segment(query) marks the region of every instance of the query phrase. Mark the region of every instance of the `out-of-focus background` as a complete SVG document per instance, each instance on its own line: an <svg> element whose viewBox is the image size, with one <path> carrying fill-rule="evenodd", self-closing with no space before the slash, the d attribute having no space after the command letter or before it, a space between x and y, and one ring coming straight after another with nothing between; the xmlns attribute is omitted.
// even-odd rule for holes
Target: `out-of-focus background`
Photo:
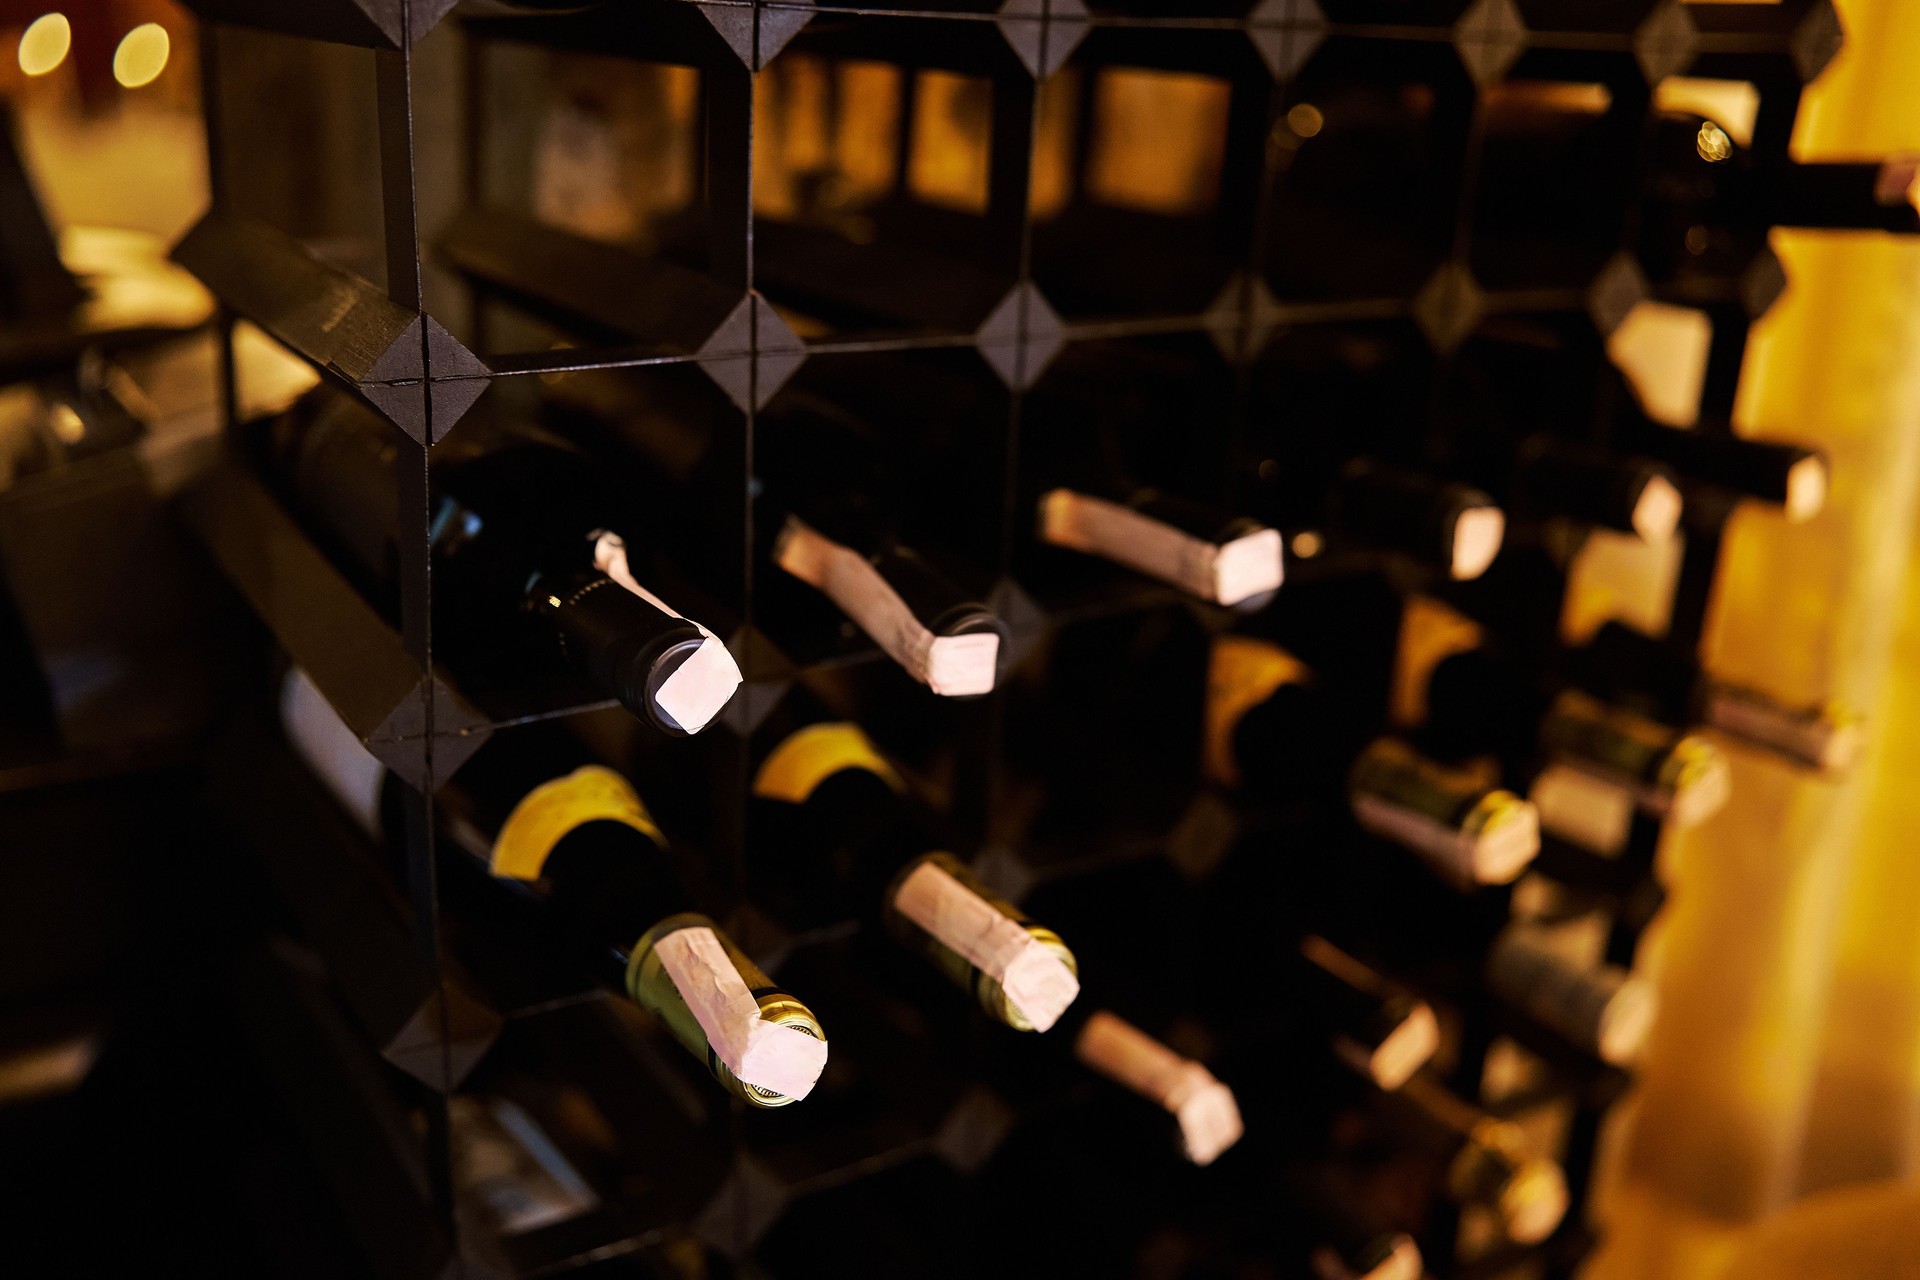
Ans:
<svg viewBox="0 0 1920 1280"><path fill-rule="evenodd" d="M1672 835L1661 853L1671 897L1649 934L1640 962L1658 981L1663 1009L1634 1091L1605 1134L1599 1213L1606 1238L1588 1273L1599 1280L1727 1276L1866 1277L1920 1274L1920 701L1920 563L1914 555L1920 486L1920 242L1866 233L1776 231L1774 242L1792 286L1759 324L1742 377L1738 426L1822 445L1832 457L1832 500L1813 523L1793 527L1757 508L1732 518L1704 654L1717 673L1807 701L1831 695L1867 712L1863 764L1840 782L1808 778L1761 757L1734 753L1736 801L1705 826ZM0 2L0 89L23 162L70 267L84 275L103 261L157 260L207 205L207 172L195 23L164 0L89 0L52 15L41 0ZM342 193L340 183L372 166L370 98L358 63L263 58L251 67L237 39L227 68L246 89L228 108L236 137L255 125L299 158L248 201L310 232L338 231L365 215L366 186ZM1920 150L1920 5L1907 0L1840 0L1847 47L1807 94L1794 137L1799 159L1840 159ZM125 897L93 943L49 959L32 924L51 900L11 874L0 904L0 1008L25 1007L74 983L139 981L138 935L157 926L139 893ZM1658 629L1673 553L1600 538L1579 564L1565 626L1574 636L1617 614ZM1613 338L1613 353L1654 404L1699 385L1707 337L1683 314L1646 303ZM983 118L955 82L944 128L918 141L912 180L963 205L981 181ZM594 203L594 149L604 138L551 122L542 164L577 166L568 216L582 234L637 243L647 236L630 202ZM0 1105L80 1087L93 1050L79 1037L64 1054L0 1058ZM812 200L805 129L759 139L760 200L775 212ZM1210 109L1205 99L1151 84L1133 89L1139 130L1169 129ZM1117 167L1112 181L1147 201L1178 201L1194 180L1172 160ZM663 209L690 170L670 140L627 139ZM1673 105L1707 105L1735 131L1743 103L1725 86L1671 81L1659 91ZM127 302L185 321L211 305L189 281L175 279ZM460 70L450 51L430 46L420 53L426 126ZM662 112L691 110L686 85L656 84ZM806 96L804 65L762 90ZM14 843L0 861L58 861L58 854ZM857 179L860 140L838 140ZM1035 201L1046 203L1049 177L1038 171ZM76 920L103 908L74 901ZM1177 146L1134 151L1177 158Z"/></svg>

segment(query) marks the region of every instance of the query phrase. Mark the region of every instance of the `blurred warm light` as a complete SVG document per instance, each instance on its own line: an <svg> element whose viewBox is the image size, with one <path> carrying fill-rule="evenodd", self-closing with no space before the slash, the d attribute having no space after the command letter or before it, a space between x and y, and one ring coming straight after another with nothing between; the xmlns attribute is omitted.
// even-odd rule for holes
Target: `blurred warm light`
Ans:
<svg viewBox="0 0 1920 1280"><path fill-rule="evenodd" d="M1294 535L1291 544L1291 552L1296 558L1310 559L1318 555L1323 548L1323 541L1319 533L1312 531L1303 531Z"/></svg>
<svg viewBox="0 0 1920 1280"><path fill-rule="evenodd" d="M1195 74L1111 67L1100 70L1095 86L1085 184L1086 195L1099 204L1174 217L1203 215L1215 205L1223 169L1232 89L1229 81Z"/></svg>
<svg viewBox="0 0 1920 1280"><path fill-rule="evenodd" d="M1881 204L1890 206L1904 203L1920 209L1920 156L1903 155L1888 159L1882 165L1876 185L1876 198Z"/></svg>
<svg viewBox="0 0 1920 1280"><path fill-rule="evenodd" d="M1630 379L1646 412L1655 419L1676 426L1691 426L1697 417L1713 334L1711 320L1704 311L1662 303L1638 302L1607 340L1608 354ZM1689 231L1688 244L1691 249L1695 239Z"/></svg>
<svg viewBox="0 0 1920 1280"><path fill-rule="evenodd" d="M1561 637L1569 646L1584 643L1608 620L1617 620L1652 635L1664 634L1670 622L1672 593L1678 578L1686 540L1684 533L1659 543L1648 543L1636 535L1595 528L1591 530L1570 565L1560 624Z"/></svg>
<svg viewBox="0 0 1920 1280"><path fill-rule="evenodd" d="M1487 85L1480 94L1486 107L1509 112L1533 109L1565 114L1603 115L1613 107L1613 96L1608 87L1602 83L1517 80Z"/></svg>
<svg viewBox="0 0 1920 1280"><path fill-rule="evenodd" d="M113 68L115 78L124 88L140 88L154 81L165 68L170 54L170 40L165 29L156 23L146 23L132 29L123 38L115 52Z"/></svg>
<svg viewBox="0 0 1920 1280"><path fill-rule="evenodd" d="M1033 218L1041 222L1061 214L1068 206L1075 192L1075 142L1080 124L1079 108L1082 73L1078 67L1069 67L1041 82L1036 99L1036 121L1030 182L1030 202Z"/></svg>
<svg viewBox="0 0 1920 1280"><path fill-rule="evenodd" d="M1733 144L1728 134L1717 125L1708 120L1700 126L1696 139L1696 149L1702 159L1716 163L1729 159L1733 153Z"/></svg>
<svg viewBox="0 0 1920 1280"><path fill-rule="evenodd" d="M18 46L18 62L22 71L30 77L44 75L58 68L66 58L72 43L71 25L63 13L53 12L35 19L23 32Z"/></svg>
<svg viewBox="0 0 1920 1280"><path fill-rule="evenodd" d="M80 443L85 438L86 430L84 421L73 407L63 402L57 402L50 408L50 419L53 433L62 443L71 445Z"/></svg>
<svg viewBox="0 0 1920 1280"><path fill-rule="evenodd" d="M1828 475L1826 462L1818 457L1808 457L1795 464L1789 471L1787 485L1787 496L1784 504L1785 516L1790 523L1800 523L1812 518L1824 508L1828 489Z"/></svg>
<svg viewBox="0 0 1920 1280"><path fill-rule="evenodd" d="M1413 729L1425 723L1428 717L1427 690L1432 670L1449 656L1477 648L1485 642L1481 626L1432 597L1417 594L1407 597L1402 614L1390 704L1395 725Z"/></svg>
<svg viewBox="0 0 1920 1280"><path fill-rule="evenodd" d="M975 214L986 213L989 198L990 124L992 89L990 80L937 70L923 70L916 73L907 182L910 192L918 199L932 205Z"/></svg>
<svg viewBox="0 0 1920 1280"><path fill-rule="evenodd" d="M93 1037L85 1036L14 1054L0 1060L0 1104L10 1104L67 1093L78 1087L90 1071L98 1055L99 1044Z"/></svg>
<svg viewBox="0 0 1920 1280"><path fill-rule="evenodd" d="M1300 138L1310 138L1316 136L1324 126L1324 116L1319 109L1308 103L1299 103L1288 110L1286 117L1287 126Z"/></svg>
<svg viewBox="0 0 1920 1280"><path fill-rule="evenodd" d="M1698 115L1711 120L1737 145L1750 146L1759 106L1758 88L1751 82L1705 78L1674 76L1661 81L1655 88L1655 105L1657 110Z"/></svg>

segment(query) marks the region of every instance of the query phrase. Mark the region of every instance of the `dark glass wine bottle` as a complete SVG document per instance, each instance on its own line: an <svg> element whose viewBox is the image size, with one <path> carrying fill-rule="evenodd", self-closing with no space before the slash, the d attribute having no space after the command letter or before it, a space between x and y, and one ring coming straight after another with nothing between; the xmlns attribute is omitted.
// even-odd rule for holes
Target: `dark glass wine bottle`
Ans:
<svg viewBox="0 0 1920 1280"><path fill-rule="evenodd" d="M1616 398L1620 408L1614 422L1614 437L1620 446L1665 462L1686 482L1739 499L1752 500L1778 507L1788 520L1799 524L1824 510L1829 484L1829 467L1825 455L1815 448L1787 441L1759 439L1734 434L1722 424L1703 423L1692 427L1676 427L1652 420L1630 394Z"/></svg>
<svg viewBox="0 0 1920 1280"><path fill-rule="evenodd" d="M1449 878L1468 884L1506 883L1518 876L1538 850L1538 819L1530 803L1494 784L1484 771L1452 767L1424 757L1401 738L1369 735L1329 691L1313 682L1307 670L1282 649L1251 637L1226 636L1215 642L1209 678L1204 767L1211 778L1264 802L1314 803L1342 793L1358 825L1412 851Z"/></svg>
<svg viewBox="0 0 1920 1280"><path fill-rule="evenodd" d="M1649 190L1653 205L1689 231L1704 226L1781 226L1840 229L1872 229L1909 234L1920 233L1920 161L1906 156L1879 161L1839 163L1764 162L1717 123L1694 113L1667 112L1659 114Z"/></svg>
<svg viewBox="0 0 1920 1280"><path fill-rule="evenodd" d="M1284 577L1282 535L1256 521L1145 488L1120 496L1105 496L1075 489L1059 488L1044 493L1039 502L1038 537L1043 543L1098 556L1209 601L1230 607L1260 600L1280 586Z"/></svg>
<svg viewBox="0 0 1920 1280"><path fill-rule="evenodd" d="M1486 492L1458 482L1361 458L1347 464L1331 492L1328 524L1335 537L1359 545L1403 554L1459 582L1481 577L1499 553L1506 533L1506 514Z"/></svg>
<svg viewBox="0 0 1920 1280"><path fill-rule="evenodd" d="M1087 1068L1170 1113L1178 1125L1181 1152L1193 1165L1207 1166L1239 1141L1245 1129L1234 1093L1202 1064L1176 1051L1107 1008L1093 1009L1067 1030L1075 1058Z"/></svg>
<svg viewBox="0 0 1920 1280"><path fill-rule="evenodd" d="M886 930L972 996L988 1014L1016 1030L1049 1030L1071 1004L1079 991L1076 959L1061 939L991 891L953 854L940 850L905 798L905 782L855 724L817 721L789 733L768 753L755 774L753 789L761 808L761 830L778 844L778 858L834 885L852 910L869 917L877 914Z"/></svg>
<svg viewBox="0 0 1920 1280"><path fill-rule="evenodd" d="M633 713L671 735L696 732L711 721L741 682L737 667L720 640L649 593L635 577L645 563L627 537L633 503L593 461L564 441L531 427L474 421L458 442L436 451L431 526L436 651L452 669L484 683L510 680L525 662L564 661ZM299 507L376 596L392 606L398 595L396 459L399 439L391 427L340 394L322 388L273 424L271 461Z"/></svg>
<svg viewBox="0 0 1920 1280"><path fill-rule="evenodd" d="M1493 753L1504 760L1509 772L1531 777L1544 765L1557 764L1626 791L1641 812L1685 826L1703 821L1724 806L1730 789L1730 769L1723 753L1704 737L1648 717L1547 676L1528 677L1516 665L1485 646L1456 652L1434 664L1427 683L1428 722L1423 734L1449 755Z"/></svg>
<svg viewBox="0 0 1920 1280"><path fill-rule="evenodd" d="M1683 498L1672 473L1663 465L1643 457L1617 454L1610 449L1566 440L1542 433L1523 439L1514 452L1508 485L1494 488L1517 519L1567 518L1588 525L1634 535L1648 544L1663 544L1673 536L1683 515Z"/></svg>
<svg viewBox="0 0 1920 1280"><path fill-rule="evenodd" d="M1413 993L1381 975L1319 936L1309 936L1301 942L1297 992L1312 1021L1328 1030L1332 1051L1341 1062L1385 1091L1395 1090L1431 1059L1439 1046L1440 1028L1432 1007Z"/></svg>
<svg viewBox="0 0 1920 1280"><path fill-rule="evenodd" d="M1594 691L1620 702L1647 701L1656 712L1686 723L1709 727L1804 767L1833 775L1846 771L1858 754L1863 727L1858 716L1829 703L1790 706L1762 691L1722 680L1656 639L1618 621L1610 620L1572 658L1573 678Z"/></svg>
<svg viewBox="0 0 1920 1280"><path fill-rule="evenodd" d="M779 643L808 628L807 613L823 614L828 628L849 619L912 678L942 696L971 697L991 691L996 681L1006 628L988 605L954 579L948 557L915 547L908 530L925 495L916 493L884 434L859 417L818 396L791 390L756 421L752 478L747 482L739 459L719 441L725 425L699 420L698 407L662 392L658 402L632 406L588 378L553 406L571 429L594 442L596 457L642 476L662 495L649 520L656 536L670 536L673 526L710 520L712 496L746 485L751 496L752 564L779 569L777 574L756 573L756 622ZM708 559L708 574L738 574L738 554Z"/></svg>
<svg viewBox="0 0 1920 1280"><path fill-rule="evenodd" d="M1554 947L1550 932L1534 925L1516 924L1504 929L1489 951L1485 971L1488 987L1503 1001L1572 1044L1613 1066L1628 1065L1640 1056L1658 1008L1654 987L1646 980L1615 964L1580 964Z"/></svg>
<svg viewBox="0 0 1920 1280"><path fill-rule="evenodd" d="M1570 1204L1564 1172L1556 1162L1531 1152L1525 1136L1515 1124L1496 1119L1452 1093L1426 1073L1416 1074L1394 1093L1381 1095L1383 1113L1402 1129L1407 1140L1442 1159L1442 1191L1458 1204L1492 1209L1508 1238L1528 1245L1545 1239L1559 1226Z"/></svg>
<svg viewBox="0 0 1920 1280"><path fill-rule="evenodd" d="M559 726L534 724L490 741L437 796L439 820L448 836L496 876L540 899L608 982L657 1016L673 1037L700 1060L726 1090L758 1108L781 1107L806 1096L826 1063L825 1033L809 1008L769 980L709 917L694 911L663 834L625 776L595 761L581 742ZM403 784L382 770L296 669L282 693L282 719L292 745L358 820L379 838L394 837L398 811L388 791Z"/></svg>

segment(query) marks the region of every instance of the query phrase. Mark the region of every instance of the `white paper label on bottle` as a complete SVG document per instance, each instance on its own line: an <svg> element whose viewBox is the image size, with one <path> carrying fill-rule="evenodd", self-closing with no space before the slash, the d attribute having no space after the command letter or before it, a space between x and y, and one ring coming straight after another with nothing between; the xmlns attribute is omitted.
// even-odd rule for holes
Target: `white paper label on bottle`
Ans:
<svg viewBox="0 0 1920 1280"><path fill-rule="evenodd" d="M779 566L823 593L876 644L913 677L941 696L977 696L993 690L1000 646L997 632L938 637L923 625L883 576L863 557L850 548L829 539L790 515L776 544L775 559Z"/></svg>
<svg viewBox="0 0 1920 1280"><path fill-rule="evenodd" d="M757 1001L711 928L695 926L672 931L654 944L657 956L721 1061L744 1083L798 1100L809 1094L824 1069L828 1054L827 1042L788 1026L763 1020Z"/></svg>
<svg viewBox="0 0 1920 1280"><path fill-rule="evenodd" d="M894 909L1001 985L1009 1000L1038 1032L1049 1029L1078 995L1079 980L1055 952L940 866L925 861L903 880L893 899Z"/></svg>
<svg viewBox="0 0 1920 1280"><path fill-rule="evenodd" d="M1284 576L1282 544L1278 531L1262 528L1221 546L1208 542L1123 505L1063 488L1046 493L1040 500L1039 527L1042 541L1111 560L1199 597L1229 606L1280 587Z"/></svg>
<svg viewBox="0 0 1920 1280"><path fill-rule="evenodd" d="M1195 1165L1207 1165L1241 1138L1243 1127L1234 1094L1201 1064L1179 1054L1112 1013L1102 1009L1089 1016L1075 1044L1075 1055L1087 1066L1174 1114L1180 1126L1186 1156Z"/></svg>
<svg viewBox="0 0 1920 1280"><path fill-rule="evenodd" d="M690 619L706 638L694 654L667 678L655 695L656 706L687 734L699 733L724 708L744 679L726 645L705 626ZM637 581L631 570L625 543L618 535L603 531L594 538L594 565L620 586L672 617L684 617Z"/></svg>

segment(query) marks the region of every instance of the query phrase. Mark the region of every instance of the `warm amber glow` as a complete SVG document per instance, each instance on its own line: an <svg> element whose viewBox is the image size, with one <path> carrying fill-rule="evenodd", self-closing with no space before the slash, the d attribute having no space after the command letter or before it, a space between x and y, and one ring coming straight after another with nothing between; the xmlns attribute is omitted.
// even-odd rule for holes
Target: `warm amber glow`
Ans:
<svg viewBox="0 0 1920 1280"><path fill-rule="evenodd" d="M1059 215L1072 199L1075 136L1078 128L1079 68L1070 67L1040 83L1036 103L1036 122L1030 179L1030 205L1034 219L1041 222Z"/></svg>
<svg viewBox="0 0 1920 1280"><path fill-rule="evenodd" d="M659 222L686 208L698 196L699 154L697 125L699 73L692 68L664 64L615 62L601 56L563 55L551 61L548 106L539 118L533 161L534 215L539 221L589 239L647 249L657 244Z"/></svg>
<svg viewBox="0 0 1920 1280"><path fill-rule="evenodd" d="M1453 579L1460 581L1472 580L1484 573L1498 554L1504 535L1504 513L1493 507L1474 507L1460 514L1455 523L1451 570Z"/></svg>
<svg viewBox="0 0 1920 1280"><path fill-rule="evenodd" d="M1427 719L1427 689L1434 668L1451 655L1479 647L1485 639L1481 626L1431 596L1415 594L1406 599L1401 618L1391 702L1395 724L1412 729Z"/></svg>
<svg viewBox="0 0 1920 1280"><path fill-rule="evenodd" d="M1891 206L1906 204L1920 211L1920 156L1904 155L1891 158L1883 162L1876 181L1876 199L1881 205Z"/></svg>
<svg viewBox="0 0 1920 1280"><path fill-rule="evenodd" d="M990 128L992 86L989 80L937 70L922 70L916 74L915 106L908 171L908 186L913 196L927 203L976 214L986 212L989 196Z"/></svg>
<svg viewBox="0 0 1920 1280"><path fill-rule="evenodd" d="M1732 140L1725 131L1711 121L1702 123L1696 136L1696 150L1701 158L1711 163L1718 163L1731 158L1734 149Z"/></svg>
<svg viewBox="0 0 1920 1280"><path fill-rule="evenodd" d="M836 61L805 53L787 53L755 79L754 208L757 215L774 219L828 222L846 237L862 243L872 240L874 229L862 211L890 193L894 187L903 77L899 67L871 61Z"/></svg>
<svg viewBox="0 0 1920 1280"><path fill-rule="evenodd" d="M1759 89L1752 83L1743 81L1674 76L1661 81L1655 88L1655 108L1660 111L1695 115L1712 120L1737 146L1750 146L1759 106Z"/></svg>
<svg viewBox="0 0 1920 1280"><path fill-rule="evenodd" d="M1109 67L1099 72L1094 95L1091 142L1086 170L1086 194L1097 203L1179 218L1201 214L1212 208L1217 197L1225 155L1227 121L1233 87L1225 80L1195 74Z"/></svg>
<svg viewBox="0 0 1920 1280"><path fill-rule="evenodd" d="M1318 555L1323 548L1323 538L1318 532L1307 530L1295 534L1291 541L1290 548L1292 554L1298 559L1310 559Z"/></svg>
<svg viewBox="0 0 1920 1280"><path fill-rule="evenodd" d="M1824 508L1827 496L1828 480L1827 466L1823 459L1816 456L1802 459L1789 469L1784 507L1786 517L1790 522L1797 523L1810 519Z"/></svg>
<svg viewBox="0 0 1920 1280"><path fill-rule="evenodd" d="M164 70L170 54L170 40L165 29L156 23L146 23L134 28L124 36L115 52L113 64L115 79L125 88L140 88L154 81Z"/></svg>
<svg viewBox="0 0 1920 1280"><path fill-rule="evenodd" d="M1652 544L1664 543L1674 535L1683 512L1683 498L1676 486L1664 477L1655 476L1645 485L1632 511L1631 522L1634 530L1643 541Z"/></svg>
<svg viewBox="0 0 1920 1280"><path fill-rule="evenodd" d="M1516 1243L1531 1244L1546 1239L1562 1222L1569 1206L1569 1195L1563 1170L1551 1161L1535 1158L1524 1163L1499 1196L1499 1208L1510 1236Z"/></svg>
<svg viewBox="0 0 1920 1280"><path fill-rule="evenodd" d="M1607 338L1607 353L1632 382L1646 412L1658 421L1678 426L1691 425L1697 418L1713 331L1709 317L1703 311L1663 303L1637 302L1621 325Z"/></svg>
<svg viewBox="0 0 1920 1280"><path fill-rule="evenodd" d="M32 22L22 34L18 49L18 62L22 71L30 77L45 75L60 66L71 48L71 26L64 14L56 12L43 15Z"/></svg>
<svg viewBox="0 0 1920 1280"><path fill-rule="evenodd" d="M1570 114L1602 115L1612 108L1613 97L1605 84L1515 80L1487 86L1482 91L1482 101L1488 108L1511 112L1531 110Z"/></svg>
<svg viewBox="0 0 1920 1280"><path fill-rule="evenodd" d="M85 437L86 429L84 421L73 407L63 402L56 402L51 408L49 416L52 430L56 438L65 444L71 445L79 443Z"/></svg>
<svg viewBox="0 0 1920 1280"><path fill-rule="evenodd" d="M1308 103L1299 103L1288 110L1286 117L1286 122L1289 129L1300 138L1313 138L1324 128L1324 116L1318 108Z"/></svg>
<svg viewBox="0 0 1920 1280"><path fill-rule="evenodd" d="M1658 1010L1657 988L1647 978L1635 975L1629 978L1617 991L1603 1013L1598 1033L1598 1046L1601 1059L1615 1066L1625 1066L1637 1060L1643 1051Z"/></svg>

